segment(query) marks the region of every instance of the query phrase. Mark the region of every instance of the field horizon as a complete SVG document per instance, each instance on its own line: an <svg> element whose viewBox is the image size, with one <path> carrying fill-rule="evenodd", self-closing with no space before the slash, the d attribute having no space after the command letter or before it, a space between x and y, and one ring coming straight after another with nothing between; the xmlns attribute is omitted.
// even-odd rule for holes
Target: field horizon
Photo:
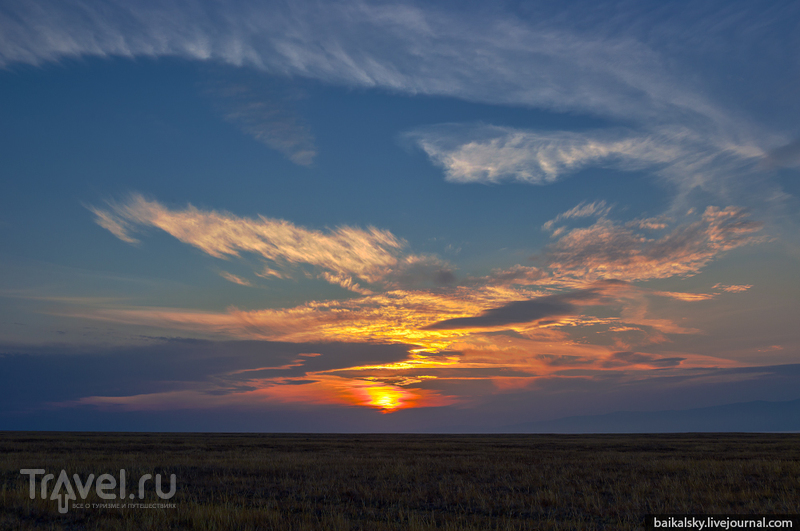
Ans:
<svg viewBox="0 0 800 531"><path fill-rule="evenodd" d="M413 529L643 529L645 514L796 514L800 508L800 434L594 434L590 435L494 434L280 434L33 432L0 432L1 529ZM86 499L75 499L66 513L59 513L60 499L40 496L41 479L46 471L56 482L62 470L84 482L105 473L118 480L123 468L127 492L144 494L143 501L101 500L91 488ZM138 491L139 478L162 475L162 491L154 491L152 480ZM35 499L30 498L30 479L21 469L44 471L36 477ZM176 475L174 496L162 500L158 492L168 492L170 475Z"/></svg>

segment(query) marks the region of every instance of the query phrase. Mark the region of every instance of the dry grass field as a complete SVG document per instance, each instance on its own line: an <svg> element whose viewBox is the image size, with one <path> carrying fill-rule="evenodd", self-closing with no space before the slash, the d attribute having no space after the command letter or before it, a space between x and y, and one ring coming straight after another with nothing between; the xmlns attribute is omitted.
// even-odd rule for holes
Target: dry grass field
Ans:
<svg viewBox="0 0 800 531"><path fill-rule="evenodd" d="M0 432L0 529L62 529L137 530L141 529L246 530L417 530L439 529L510 530L642 529L645 513L758 513L783 514L800 512L800 434L558 435L296 435L40 433ZM59 514L56 501L29 498L28 477L18 473L21 468L42 468L58 477L62 469L84 478L125 469L131 490L143 474L160 474L177 476L177 492L169 501L175 508L72 508L65 514ZM102 503L92 488L86 503ZM145 501L159 501L151 485Z"/></svg>

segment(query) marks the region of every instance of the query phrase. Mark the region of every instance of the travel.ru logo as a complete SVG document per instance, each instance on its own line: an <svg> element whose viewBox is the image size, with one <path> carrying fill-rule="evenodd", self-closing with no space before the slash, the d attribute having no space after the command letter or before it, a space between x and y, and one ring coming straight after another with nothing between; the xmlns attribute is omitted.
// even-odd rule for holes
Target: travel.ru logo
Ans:
<svg viewBox="0 0 800 531"><path fill-rule="evenodd" d="M124 468L119 471L119 480L110 474L102 474L95 479L95 475L91 473L84 482L77 473L72 475L75 485L75 489L66 471L62 469L53 486L52 491L48 490L49 483L55 479L54 474L46 474L45 469L21 469L20 474L29 476L29 493L31 499L35 499L37 478L42 475L39 485L39 491L42 499L47 499L50 491L49 500L58 500L58 511L63 514L67 512L69 507L69 500L77 501L76 490L82 501L86 500L94 481L96 495L103 500L126 500L126 474ZM167 494L163 492L161 474L156 474L155 483L155 492L160 499L167 500L173 497L176 491L176 474L170 474L170 488ZM138 500L144 499L146 484L154 478L151 474L145 474L138 479ZM132 491L127 498L132 500L136 497ZM131 504L132 508L138 504ZM118 488L118 493L114 490Z"/></svg>

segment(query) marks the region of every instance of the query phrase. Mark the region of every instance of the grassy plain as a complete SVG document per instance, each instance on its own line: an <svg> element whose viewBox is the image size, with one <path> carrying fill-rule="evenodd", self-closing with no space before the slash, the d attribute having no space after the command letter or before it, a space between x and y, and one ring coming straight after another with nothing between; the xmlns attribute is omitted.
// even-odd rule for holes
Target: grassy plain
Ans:
<svg viewBox="0 0 800 531"><path fill-rule="evenodd" d="M645 513L687 513L696 514L751 513L783 514L800 512L800 434L558 435L348 435L36 433L0 432L0 529L70 529L135 530L143 529L242 530L415 530L441 529L510 530L642 529ZM177 492L171 500L175 509L70 509L67 514L59 514L56 501L29 498L28 477L18 473L21 468L43 468L57 477L62 469L83 478L109 472L116 478L124 467L132 491L141 475L161 473L167 490L169 473L177 475ZM85 502L101 503L93 488ZM158 501L151 485L148 501Z"/></svg>

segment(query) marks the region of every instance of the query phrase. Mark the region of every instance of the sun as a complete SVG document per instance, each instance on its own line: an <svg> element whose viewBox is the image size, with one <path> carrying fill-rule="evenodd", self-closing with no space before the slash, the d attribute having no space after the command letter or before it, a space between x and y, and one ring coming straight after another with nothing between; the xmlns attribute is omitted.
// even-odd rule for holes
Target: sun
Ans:
<svg viewBox="0 0 800 531"><path fill-rule="evenodd" d="M404 402L403 391L391 387L379 386L366 388L365 390L368 396L368 405L378 409L385 413L393 412L402 406Z"/></svg>

